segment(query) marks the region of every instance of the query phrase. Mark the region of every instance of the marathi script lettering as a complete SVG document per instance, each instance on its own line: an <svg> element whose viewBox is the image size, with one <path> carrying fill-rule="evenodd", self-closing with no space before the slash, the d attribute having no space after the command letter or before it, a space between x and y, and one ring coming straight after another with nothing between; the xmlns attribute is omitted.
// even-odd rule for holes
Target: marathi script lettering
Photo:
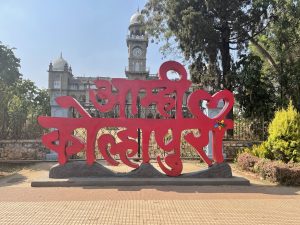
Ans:
<svg viewBox="0 0 300 225"><path fill-rule="evenodd" d="M85 151L87 164L92 165L95 161L95 147L107 162L116 166L121 162L132 168L138 168L140 164L130 159L138 154L138 130L142 131L141 136L142 163L150 163L149 148L150 136L153 132L157 145L166 152L165 157L157 156L157 160L160 167L168 176L179 176L183 168L180 156L180 147L183 131L190 130L197 130L200 135L196 135L192 132L185 132L183 137L197 152L204 162L210 166L214 163L222 163L224 160L222 152L222 141L226 131L233 128L233 121L226 118L234 103L233 94L227 90L222 90L213 95L201 90L197 90L189 94L186 102L186 106L192 116L185 118L183 114L183 99L191 86L191 82L187 78L187 73L185 69L179 62L169 61L162 64L159 70L158 80L131 80L116 78L109 80L96 80L95 84L98 89L89 91L90 101L99 112L110 112L118 105L119 113L118 118L96 118L91 116L77 100L69 96L61 96L56 99L57 104L64 108L72 108L78 112L80 118L67 118L42 116L38 117L39 124L45 128L53 128L51 132L42 137L43 144L48 148L58 153L58 160L60 164L65 164L69 157L81 151ZM145 108L155 105L160 118L139 118L138 103ZM201 101L206 101L209 109L216 108L219 102L223 100L223 108L215 117L211 118L204 114L200 106ZM108 127L121 128L115 136L111 134L103 134L97 137L98 131ZM212 131L212 159L209 159L203 148L209 144L209 131ZM82 140L74 135L74 131L79 128L86 129L86 140ZM176 71L180 76L179 80L168 80L167 71ZM127 117L125 106L130 95L131 104L131 117ZM171 130L172 138L166 143L164 138ZM117 161L115 156L120 157Z"/></svg>

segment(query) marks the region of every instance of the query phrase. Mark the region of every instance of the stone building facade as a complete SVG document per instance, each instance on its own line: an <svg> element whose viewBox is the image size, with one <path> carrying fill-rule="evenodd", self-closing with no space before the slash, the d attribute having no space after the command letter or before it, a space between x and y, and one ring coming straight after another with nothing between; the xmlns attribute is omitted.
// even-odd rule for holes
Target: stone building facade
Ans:
<svg viewBox="0 0 300 225"><path fill-rule="evenodd" d="M50 63L48 71L48 88L50 96L51 116L58 117L71 117L73 112L67 109L63 109L57 105L55 98L59 96L71 96L78 100L82 105L88 107L89 105L89 89L95 89L94 81L100 79L105 80L109 80L109 77L88 77L74 76L72 69L68 62L63 58L62 53L59 58ZM125 70L126 77L129 79L140 79L144 80L149 79L157 79L157 75L150 75L146 63L148 40L143 24L143 15L138 11L133 14L130 20L128 35L126 40L128 49L128 64Z"/></svg>

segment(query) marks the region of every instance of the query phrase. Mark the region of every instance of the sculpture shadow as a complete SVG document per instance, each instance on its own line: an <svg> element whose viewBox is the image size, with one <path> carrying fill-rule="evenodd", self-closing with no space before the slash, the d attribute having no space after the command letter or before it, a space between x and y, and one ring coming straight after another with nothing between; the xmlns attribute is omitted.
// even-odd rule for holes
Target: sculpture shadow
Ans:
<svg viewBox="0 0 300 225"><path fill-rule="evenodd" d="M139 186L126 186L122 186L122 184L115 186L109 186L109 184L102 186L83 186L84 189L116 189L122 192L130 191L130 192L134 191L138 192L142 190L155 189L160 192L169 193L173 192L180 193L229 193L259 193L271 195L296 195L300 191L300 187L288 187L279 185L251 184L248 186L229 185L213 186L191 186L180 183L184 186L160 185L153 185L149 186L145 185ZM109 169L98 163L95 163L89 167L85 162L70 162L64 165L55 165L50 170L49 177L53 179L67 179L72 182L78 179L86 179L91 178L96 179L98 178L103 179L124 179L129 178L133 180L146 178L157 179L161 179L169 178L173 180L177 178L171 178L160 172L151 164L143 164L138 168L133 170L128 173L116 173ZM199 179L203 178L207 179L212 178L232 178L231 166L227 163L223 163L221 164L215 165L207 169L180 175L179 178L190 179Z"/></svg>
<svg viewBox="0 0 300 225"><path fill-rule="evenodd" d="M121 192L139 192L143 190L147 190L154 189L159 192L170 193L172 192L186 194L190 193L209 194L213 193L216 194L234 194L238 193L243 194L254 194L279 195L299 195L300 187L290 186L272 185L274 186L266 185L255 184L251 184L248 186L229 185L213 186L157 186L159 185L151 186L107 186L103 187L95 186L86 186L81 188L86 189L116 189Z"/></svg>

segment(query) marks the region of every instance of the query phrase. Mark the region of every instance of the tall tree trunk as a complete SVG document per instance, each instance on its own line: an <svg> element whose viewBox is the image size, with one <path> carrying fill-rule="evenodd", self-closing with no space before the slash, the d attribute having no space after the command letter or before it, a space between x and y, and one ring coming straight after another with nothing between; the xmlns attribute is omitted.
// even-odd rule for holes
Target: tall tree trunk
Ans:
<svg viewBox="0 0 300 225"><path fill-rule="evenodd" d="M231 71L231 64L230 45L229 41L230 37L230 29L227 23L227 22L223 24L222 31L222 44L221 48L222 64L222 79L224 87L224 88L230 90L228 91L232 91L232 81L230 77ZM233 109L228 113L227 117L228 119L232 119L233 121ZM227 130L227 134L229 138L233 138L233 130Z"/></svg>

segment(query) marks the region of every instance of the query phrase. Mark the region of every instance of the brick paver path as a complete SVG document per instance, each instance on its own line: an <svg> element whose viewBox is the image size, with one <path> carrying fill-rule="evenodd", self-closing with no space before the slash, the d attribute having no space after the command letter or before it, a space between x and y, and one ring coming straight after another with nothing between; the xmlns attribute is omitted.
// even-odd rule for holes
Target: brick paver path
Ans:
<svg viewBox="0 0 300 225"><path fill-rule="evenodd" d="M222 200L144 200L86 201L36 202L1 202L0 224L41 224L39 225L48 224L115 224L182 224L299 224L300 220L299 209L300 206L299 201L286 199L282 200L274 199L267 202L255 199L237 200L224 199Z"/></svg>
<svg viewBox="0 0 300 225"><path fill-rule="evenodd" d="M263 183L245 187L239 186L224 186L212 187L208 186L194 187L164 187L109 187L101 188L97 187L67 188L30 188L27 173L23 171L16 176L0 179L0 225L23 224L33 225L56 224L103 224L108 225L145 224L220 224L289 224L300 225L300 187L283 187L271 186ZM30 175L36 177L46 171L35 172L31 170Z"/></svg>
<svg viewBox="0 0 300 225"><path fill-rule="evenodd" d="M0 225L19 224L37 225L52 224L112 224L116 225L135 224L248 224L300 224L300 196L296 188L285 188L281 190L277 187L232 187L228 186L220 187L212 187L207 186L203 187L126 187L101 189L97 188L48 188L4 187L0 188Z"/></svg>

